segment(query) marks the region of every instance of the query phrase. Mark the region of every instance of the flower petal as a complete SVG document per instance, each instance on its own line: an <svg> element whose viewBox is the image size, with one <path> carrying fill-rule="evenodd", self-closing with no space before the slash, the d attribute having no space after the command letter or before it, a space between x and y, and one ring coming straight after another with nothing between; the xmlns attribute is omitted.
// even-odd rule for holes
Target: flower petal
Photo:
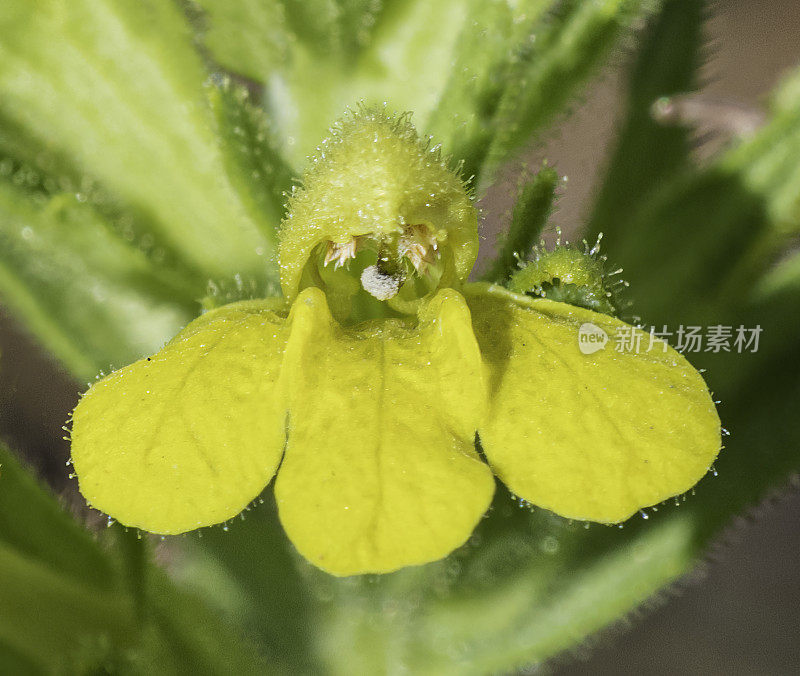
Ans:
<svg viewBox="0 0 800 676"><path fill-rule="evenodd" d="M416 329L399 320L381 320L353 329L343 329L333 320L321 290L309 287L296 299L292 312L292 334L287 346L285 365L291 408L288 446L275 486L281 522L297 549L315 565L335 575L383 572L439 559L464 543L489 505L495 485L490 471L475 453L474 438L484 402L480 355L472 332L468 310L462 296L451 290L441 291L426 308Z"/></svg>
<svg viewBox="0 0 800 676"><path fill-rule="evenodd" d="M490 372L490 408L479 434L485 453L495 471L513 493L533 503L570 518L610 523L620 522L642 507L649 506L690 489L706 472L720 449L720 424L713 401L701 376L679 353L659 342L648 352L649 334L643 333L642 352L618 352L612 343L588 355L579 350L579 326L590 322L613 339L619 329L634 329L617 319L561 303L517 295L496 286L473 284L464 290L472 313L474 329Z"/></svg>
<svg viewBox="0 0 800 676"><path fill-rule="evenodd" d="M249 301L228 305L199 317L157 354L113 373L93 385L73 412L72 457L81 492L90 504L124 524L157 533L173 534L224 521L236 515L261 492L276 470L285 441L285 408L278 381L287 330L284 319L270 311L273 301Z"/></svg>

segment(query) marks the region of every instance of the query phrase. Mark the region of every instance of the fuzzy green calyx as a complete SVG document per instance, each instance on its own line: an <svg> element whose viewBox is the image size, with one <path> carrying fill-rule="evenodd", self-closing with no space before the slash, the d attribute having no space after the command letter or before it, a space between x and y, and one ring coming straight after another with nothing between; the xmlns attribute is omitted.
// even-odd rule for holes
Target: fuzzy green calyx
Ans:
<svg viewBox="0 0 800 676"><path fill-rule="evenodd" d="M515 293L546 298L610 315L617 316L624 307L619 295L620 288L627 286L627 282L615 278L622 270L607 272L605 268L606 257L599 254L600 237L591 249L585 242L582 250L566 241L563 245L559 240L552 250L548 251L544 245L534 248L532 260L520 261L520 268L509 280L507 288Z"/></svg>
<svg viewBox="0 0 800 676"><path fill-rule="evenodd" d="M398 313L411 310L415 300L429 296L443 285L451 286L466 279L478 254L477 214L463 181L448 167L439 150L420 139L407 114L390 117L381 109L361 108L332 128L330 136L320 145L302 179L302 186L295 190L289 200L288 213L282 225L280 249L281 286L290 301L304 288L317 285L333 297L352 300L358 295L389 302Z"/></svg>

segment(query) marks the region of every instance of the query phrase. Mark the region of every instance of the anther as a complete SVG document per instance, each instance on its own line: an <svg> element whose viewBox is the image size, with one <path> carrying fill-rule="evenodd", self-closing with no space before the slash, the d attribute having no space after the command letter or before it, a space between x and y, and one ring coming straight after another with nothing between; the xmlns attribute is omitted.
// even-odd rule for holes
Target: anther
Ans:
<svg viewBox="0 0 800 676"><path fill-rule="evenodd" d="M323 265L326 266L332 261L334 261L334 269L337 269L345 264L349 260L355 257L359 246L358 238L354 237L350 241L343 243L328 241L326 253Z"/></svg>

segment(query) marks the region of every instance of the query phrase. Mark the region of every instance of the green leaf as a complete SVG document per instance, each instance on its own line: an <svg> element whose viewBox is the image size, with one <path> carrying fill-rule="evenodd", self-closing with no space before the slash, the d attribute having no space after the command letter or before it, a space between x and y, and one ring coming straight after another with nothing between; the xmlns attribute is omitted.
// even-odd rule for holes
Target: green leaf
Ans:
<svg viewBox="0 0 800 676"><path fill-rule="evenodd" d="M88 532L78 526L37 483L8 450L0 442L0 545L14 550L30 562L35 562L44 568L51 568L76 582L106 590L112 589L115 582L115 571Z"/></svg>
<svg viewBox="0 0 800 676"><path fill-rule="evenodd" d="M281 672L277 666L267 662L262 656L260 647L244 637L236 623L220 617L219 613L209 607L206 600L178 588L158 569L152 572L150 613L151 619L150 634L146 635L136 657L139 662L147 667L138 673L193 674L235 674L245 676L257 676Z"/></svg>
<svg viewBox="0 0 800 676"><path fill-rule="evenodd" d="M558 184L558 174L553 168L543 167L531 180L525 176L521 179L508 231L501 240L498 254L491 267L483 277L486 281L505 282L518 267L519 256L525 257L536 243L553 209L556 196L555 192Z"/></svg>
<svg viewBox="0 0 800 676"><path fill-rule="evenodd" d="M0 112L0 175L4 178L11 178L13 183L19 187L50 194L64 191L85 194L94 186L89 185L69 156L45 146L23 126Z"/></svg>
<svg viewBox="0 0 800 676"><path fill-rule="evenodd" d="M416 125L422 129L450 72L451 55L458 36L469 16L463 1L451 0L433 3L426 0L407 0L388 3L371 30L369 39L359 50L356 59L345 51L326 53L323 58L308 41L297 41L285 66L264 76L267 83L266 106L286 145L282 148L295 167L303 165L305 158L326 135L329 126L348 109L362 100L369 104L384 103L393 111L414 110Z"/></svg>
<svg viewBox="0 0 800 676"><path fill-rule="evenodd" d="M337 612L326 630L325 652L334 673L341 673L344 666L333 646L355 640L366 648L358 653L359 667L371 671L383 660L388 660L389 670L404 662L416 673L459 674L507 673L530 668L569 646L650 594L652 584L675 578L688 558L688 529L685 523L650 530L634 547L622 531L603 528L587 532L543 512L532 513L514 504L504 490L496 502L496 507L476 533L474 549L461 552L442 563L379 580L360 580L336 589ZM642 566L647 570L647 579L631 579ZM612 540L603 547L602 539Z"/></svg>
<svg viewBox="0 0 800 676"><path fill-rule="evenodd" d="M200 21L205 45L220 64L229 70L264 83L273 71L279 69L292 59L297 47L314 52L317 57L345 62L352 61L358 54L359 50L368 45L379 22L402 3L394 0L279 0L275 2L259 2L255 0L238 0L232 3L221 0L198 0L197 4L202 10Z"/></svg>
<svg viewBox="0 0 800 676"><path fill-rule="evenodd" d="M721 169L739 173L744 189L763 199L771 231L777 235L796 234L800 228L800 169L797 162L797 154L800 147L800 68L796 68L785 77L771 97L771 121L751 139L734 149L720 161Z"/></svg>
<svg viewBox="0 0 800 676"><path fill-rule="evenodd" d="M262 81L266 74L277 68L287 57L291 35L282 2L264 2L260 0L239 0L232 2L221 0L197 0L197 5L204 11L200 21L204 45L219 64L230 71L257 81Z"/></svg>
<svg viewBox="0 0 800 676"><path fill-rule="evenodd" d="M378 24L392 10L392 6L397 4L397 0L336 0L338 11L339 32L343 50L354 58L360 49L369 43ZM298 3L303 0L293 0Z"/></svg>
<svg viewBox="0 0 800 676"><path fill-rule="evenodd" d="M0 670L4 673L86 673L103 665L115 665L111 672L175 674L194 673L266 674L266 667L253 646L242 640L239 631L191 594L176 588L151 562L146 545L133 530L126 533L118 526L119 537L102 546L59 507L54 498L41 488L6 448L0 444L0 631Z"/></svg>
<svg viewBox="0 0 800 676"><path fill-rule="evenodd" d="M121 648L128 648L135 640L135 626L130 601L115 591L107 591L71 580L38 562L33 561L11 548L0 544L0 606L3 610L0 626L0 642L10 645L12 649L27 656L41 667L51 669L58 666L74 647L77 639L90 636L103 637Z"/></svg>
<svg viewBox="0 0 800 676"><path fill-rule="evenodd" d="M0 609L0 645L9 646L9 653L28 660L39 668L59 666L81 636L106 636L121 646L131 644L134 625L129 600L119 593L119 579L116 567L88 533L76 524L19 464L6 448L0 445Z"/></svg>
<svg viewBox="0 0 800 676"><path fill-rule="evenodd" d="M75 173L96 178L121 201L150 218L156 243L181 254L187 265L208 275L224 277L239 273L265 277L264 255L274 246L273 223L260 223L245 207L227 174L214 131L213 117L202 93L207 75L195 51L183 15L170 3L147 1L134 3L44 0L34 13L22 0L11 0L4 8L0 28L4 38L0 48L0 115L26 131L39 145L73 161Z"/></svg>
<svg viewBox="0 0 800 676"><path fill-rule="evenodd" d="M666 126L653 118L654 108L658 101L693 89L697 72L702 62L703 19L706 4L697 0L666 1L664 10L650 24L629 80L627 108L627 118L619 129L617 141L590 219L590 230L598 233L614 227L615 221L634 211L663 180L689 168L690 141L687 129L676 125Z"/></svg>
<svg viewBox="0 0 800 676"><path fill-rule="evenodd" d="M740 142L703 169L688 165L680 131L660 129L646 117L656 96L680 91L692 81L688 67L697 53L690 40L699 40L693 28L682 23L688 12L697 12L693 2L676 0L666 3L664 16L651 33L651 40L661 32L662 46L649 45L650 61L642 59L636 72L645 94L635 100L608 180L595 211L593 226L604 231L615 261L622 263L637 301L634 309L654 324L724 326L764 329L758 353L704 353L688 355L696 365L706 367L706 378L720 401L723 423L733 429L716 465L720 476L700 484L696 497L686 503L692 516L693 547L697 553L736 514L765 497L768 491L800 467L800 434L795 415L800 374L795 358L799 297L794 259L773 270L773 263L789 243L788 235L800 227L798 158L800 140L800 71L793 72L775 93L769 122L751 137ZM682 43L686 63L676 55L666 61L654 55L667 55ZM663 70L664 63L675 68L671 75ZM624 194L633 185L636 199Z"/></svg>
<svg viewBox="0 0 800 676"><path fill-rule="evenodd" d="M273 249L290 173L276 151L263 115L236 94L236 88L207 85L181 17L165 8L152 9L146 3L126 11L112 3L91 8L71 7L68 21L48 29L64 10L63 3L51 0L35 16L11 11L4 15L0 29L17 31L11 43L27 31L31 37L14 49L13 62L39 84L39 91L15 81L9 64L0 65L0 87L5 92L0 105L0 298L76 376L85 379L156 350L196 313L210 276L223 287L229 279L263 293L273 290L277 267ZM96 56L106 48L102 33L120 34L111 59ZM86 96L78 96L63 87L82 71L88 76L75 84ZM162 15L161 31L154 34L142 21ZM152 97L144 97L148 82L141 75L149 73ZM83 11L87 21L76 21Z"/></svg>
<svg viewBox="0 0 800 676"><path fill-rule="evenodd" d="M513 5L505 2L476 2L471 5L470 16L456 46L453 69L428 123L428 130L454 156L464 160L464 175L475 176L479 190L484 189L500 164L517 155L552 123L577 95L581 87L628 34L636 21L650 9L651 2L632 0L619 1L546 3L533 1Z"/></svg>
<svg viewBox="0 0 800 676"><path fill-rule="evenodd" d="M216 119L218 134L222 142L221 148L230 179L248 210L269 228L265 236L274 238L277 226L283 218L285 195L291 188L292 174L277 149L274 130L263 110L250 102L247 89L232 84L226 77L219 85L209 90L209 96ZM270 260L271 265L277 266L277 260Z"/></svg>
<svg viewBox="0 0 800 676"><path fill-rule="evenodd" d="M370 28L385 3L381 0L282 0L285 14L293 32L306 46L321 58L340 58L348 61L368 39Z"/></svg>
<svg viewBox="0 0 800 676"><path fill-rule="evenodd" d="M73 374L83 379L93 378L99 371L121 366L142 355L154 351L192 317L200 285L197 281L193 285L180 274L160 269L157 262L114 232L91 205L79 202L73 194L32 194L0 178L0 300L14 312L49 350L61 360Z"/></svg>
<svg viewBox="0 0 800 676"><path fill-rule="evenodd" d="M23 654L12 648L6 644L0 641L0 670L4 673L15 674L21 676L40 676L41 671L34 662Z"/></svg>
<svg viewBox="0 0 800 676"><path fill-rule="evenodd" d="M123 577L128 581L128 590L131 596L137 621L141 623L146 619L151 601L149 592L150 574L149 566L151 554L149 544L144 535L135 529L128 529L117 523L111 525L114 529L116 536L116 543L123 565Z"/></svg>
<svg viewBox="0 0 800 676"><path fill-rule="evenodd" d="M800 174L795 160L800 150L800 71L795 71L777 92L774 113L770 121L750 138L741 142L703 169L679 169L666 179L634 209L619 212L614 220L605 220L602 226L616 261L623 265L637 303L637 310L647 317L670 320L677 311L684 320L708 321L742 306L761 277L800 226ZM651 161L650 154L637 156L643 166ZM676 296L683 298L680 306L673 303Z"/></svg>
<svg viewBox="0 0 800 676"><path fill-rule="evenodd" d="M464 176L480 176L484 187L496 165L514 154L553 121L651 4L652 0L604 0L590 3L529 0L514 4L504 0L429 2L413 0L386 2L318 0L314 2L252 3L224 3L219 0L200 0L206 12L205 44L224 66L267 84L267 106L286 142L285 151L297 167L325 135L329 124L357 101L385 102L391 110L414 110L416 125L425 130L453 156L464 161Z"/></svg>
<svg viewBox="0 0 800 676"><path fill-rule="evenodd" d="M527 51L529 42L543 24L542 19L552 3L545 0L531 0L513 5L504 0L474 1L469 4L469 16L454 48L452 67L436 104L427 123L427 130L447 151L464 162L464 178L477 177L489 146L497 130L494 121L500 101L507 87L514 83L515 63Z"/></svg>
<svg viewBox="0 0 800 676"><path fill-rule="evenodd" d="M253 507L224 527L214 527L203 530L200 537L187 537L183 543L187 553L185 563L176 570L177 578L194 588L228 615L239 619L257 641L276 671L294 673L319 673L321 668L314 644L323 628L316 626L321 609L314 594L318 587L307 583L308 565L300 562L278 520L275 502L271 485Z"/></svg>
<svg viewBox="0 0 800 676"><path fill-rule="evenodd" d="M286 149L297 165L325 135L329 124L361 99L368 103L383 102L396 111L413 110L420 128L436 108L429 131L459 158L465 158L467 146L478 143L471 137L483 135L481 107L490 102L491 79L511 60L535 18L545 10L550 0L527 0L514 10L506 0L431 3L420 0L324 0L269 3L199 0L205 12L204 43L218 61L228 69L267 84L269 109L289 142Z"/></svg>
<svg viewBox="0 0 800 676"><path fill-rule="evenodd" d="M508 75L508 81L492 118L493 134L486 152L485 164L480 171L481 183L486 184L500 164L516 154L554 120L577 94L579 89L607 58L611 52L654 4L646 0L600 0L593 2L571 0L556 5L544 24L535 32L525 51L519 55Z"/></svg>

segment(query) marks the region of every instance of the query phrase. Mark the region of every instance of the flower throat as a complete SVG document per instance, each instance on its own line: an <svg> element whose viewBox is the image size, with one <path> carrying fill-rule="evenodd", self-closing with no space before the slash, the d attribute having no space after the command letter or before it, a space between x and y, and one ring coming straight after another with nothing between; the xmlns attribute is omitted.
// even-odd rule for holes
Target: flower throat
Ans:
<svg viewBox="0 0 800 676"><path fill-rule="evenodd" d="M452 257L430 228L424 224L399 225L396 232L388 234L369 234L354 236L344 242L326 241L317 246L306 267L301 286L318 286L334 299L332 309L341 323L350 324L374 318L416 315L420 301L429 296L443 284L452 280Z"/></svg>

